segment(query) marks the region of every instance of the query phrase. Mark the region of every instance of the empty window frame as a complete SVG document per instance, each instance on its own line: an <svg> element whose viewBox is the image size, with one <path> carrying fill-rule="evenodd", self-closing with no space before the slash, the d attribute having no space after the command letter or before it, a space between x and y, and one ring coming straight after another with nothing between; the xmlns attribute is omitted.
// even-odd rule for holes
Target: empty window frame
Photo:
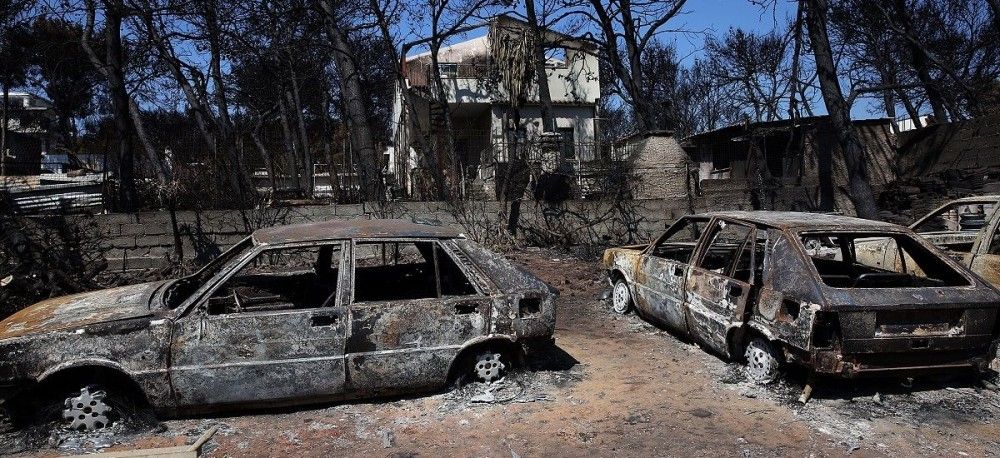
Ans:
<svg viewBox="0 0 1000 458"><path fill-rule="evenodd" d="M271 249L263 251L245 264L219 287L214 292L210 298L208 312L213 315L247 312L318 308L331 303L337 290L339 270L341 265L341 244L327 244L323 245Z"/></svg>
<svg viewBox="0 0 1000 458"><path fill-rule="evenodd" d="M855 232L834 232L816 233L810 232L801 235L801 241L825 285L841 288L884 288L950 286L968 286L968 280L940 257L926 248L910 236L903 234L887 234Z"/></svg>
<svg viewBox="0 0 1000 458"><path fill-rule="evenodd" d="M354 302L369 302L436 298L477 294L476 290L463 271L446 250L435 241L372 241L355 243L354 292Z"/></svg>
<svg viewBox="0 0 1000 458"><path fill-rule="evenodd" d="M718 273L737 280L749 283L751 279L751 268L753 260L753 251L750 237L754 234L753 228L720 220L715 223L710 242L701 257L698 267Z"/></svg>
<svg viewBox="0 0 1000 458"><path fill-rule="evenodd" d="M653 256L685 263L689 263L704 227L708 222L707 218L683 218L668 229L655 244L649 254Z"/></svg>
<svg viewBox="0 0 1000 458"><path fill-rule="evenodd" d="M979 230L985 226L992 216L996 208L996 202L980 202L978 203L956 203L939 210L933 214L926 217L914 226L913 230L918 233L967 231L974 232ZM971 245L964 252L971 252Z"/></svg>

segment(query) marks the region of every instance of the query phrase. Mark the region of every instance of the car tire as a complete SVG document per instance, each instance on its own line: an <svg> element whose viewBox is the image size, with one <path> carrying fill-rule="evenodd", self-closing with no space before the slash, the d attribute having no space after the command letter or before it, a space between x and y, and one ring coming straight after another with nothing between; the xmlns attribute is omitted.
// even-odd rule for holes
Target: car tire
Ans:
<svg viewBox="0 0 1000 458"><path fill-rule="evenodd" d="M618 278L614 283L611 296L611 308L613 312L622 315L628 314L633 308L633 302L627 281L623 278Z"/></svg>
<svg viewBox="0 0 1000 458"><path fill-rule="evenodd" d="M770 341L760 337L754 337L746 347L744 354L746 365L744 371L748 379L753 382L759 384L768 384L774 382L780 374L781 362L781 357L779 352Z"/></svg>

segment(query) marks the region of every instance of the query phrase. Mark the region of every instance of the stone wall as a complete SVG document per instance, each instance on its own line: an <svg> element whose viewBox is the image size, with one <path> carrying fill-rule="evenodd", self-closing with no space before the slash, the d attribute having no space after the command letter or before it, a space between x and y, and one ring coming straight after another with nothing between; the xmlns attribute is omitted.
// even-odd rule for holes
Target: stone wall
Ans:
<svg viewBox="0 0 1000 458"><path fill-rule="evenodd" d="M499 202L473 202L461 210L439 202L405 202L381 209L368 204L303 206L244 213L236 211L183 211L176 214L185 259L208 260L248 235L249 228L327 220L390 217L413 219L456 227L462 230L471 238L483 241L492 232L502 231L503 226L498 224L502 209ZM661 232L678 217L688 213L687 199L636 200L615 206L607 202L571 201L557 207L547 206L533 201L522 204L521 237L527 244L607 245L648 240ZM123 272L166 267L174 252L174 237L169 212L144 212L134 214L112 214L75 217L94 229L103 241L109 272Z"/></svg>

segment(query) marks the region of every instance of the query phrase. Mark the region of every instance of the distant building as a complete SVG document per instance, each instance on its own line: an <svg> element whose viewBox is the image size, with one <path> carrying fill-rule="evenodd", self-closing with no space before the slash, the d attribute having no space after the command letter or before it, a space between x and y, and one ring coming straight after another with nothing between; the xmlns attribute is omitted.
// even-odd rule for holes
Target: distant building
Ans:
<svg viewBox="0 0 1000 458"><path fill-rule="evenodd" d="M541 107L538 100L538 86L533 80L529 84L528 105L520 107L520 124L516 126L509 116L507 89L487 81L490 61L490 35L506 33L526 33L527 24L506 16L499 16L490 22L488 32L483 36L442 48L439 54L439 69L444 78L454 133L454 147L464 190L470 195L479 193L488 198L495 189L495 177L502 176L508 163L507 152L512 136L527 139L529 144L541 131ZM598 158L596 142L598 128L597 103L600 97L598 62L595 49L591 44L551 31L545 31L545 42L557 44L558 52L551 52L545 65L559 143L560 162L576 174L589 162ZM442 110L431 93L432 70L430 53L407 56L403 64L405 87L397 87L393 111L394 147L388 150L387 172L407 194L414 195L422 176L431 171L421 170L418 135L428 135L431 126L440 126L443 122ZM403 96L405 90L413 106L404 107ZM434 139L427 136L423 144L432 144ZM532 157L536 164L543 160L539 157Z"/></svg>
<svg viewBox="0 0 1000 458"><path fill-rule="evenodd" d="M853 206L845 193L848 182L847 171L842 151L828 116L817 116L792 120L739 124L689 136L681 142L691 161L691 176L697 194L726 193L752 195L756 188L770 194L774 202L763 202L765 206L777 209L837 211L853 213ZM875 193L897 178L895 141L890 119L854 120L866 151L867 169Z"/></svg>
<svg viewBox="0 0 1000 458"><path fill-rule="evenodd" d="M0 175L37 175L41 172L42 153L49 150L52 140L52 135L48 127L54 122L56 117L50 102L33 94L21 92L10 92L9 97L9 117L6 138L6 151L0 151Z"/></svg>

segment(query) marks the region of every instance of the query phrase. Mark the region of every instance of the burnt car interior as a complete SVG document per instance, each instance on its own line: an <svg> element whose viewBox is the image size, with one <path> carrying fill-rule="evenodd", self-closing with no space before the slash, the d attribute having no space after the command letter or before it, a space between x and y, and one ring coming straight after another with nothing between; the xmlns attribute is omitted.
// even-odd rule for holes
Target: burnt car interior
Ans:
<svg viewBox="0 0 1000 458"><path fill-rule="evenodd" d="M920 223L912 228L917 233L948 232L976 232L980 230L988 223L996 209L995 203L956 203L942 209L927 217ZM967 240L956 240L941 244L941 247L953 252L964 253L970 253L974 244L974 239Z"/></svg>
<svg viewBox="0 0 1000 458"><path fill-rule="evenodd" d="M208 314L223 314L241 312L316 308L324 305L336 292L341 255L340 244L304 247L272 249L261 252L244 266L213 293L209 301Z"/></svg>
<svg viewBox="0 0 1000 458"><path fill-rule="evenodd" d="M730 224L720 220L719 228L713 235L712 240L699 263L699 267L745 282L749 282L751 278L751 261L752 257L748 242L752 232L751 228L742 225Z"/></svg>
<svg viewBox="0 0 1000 458"><path fill-rule="evenodd" d="M222 267L249 250L252 249L253 243L250 238L246 238L218 256L192 275L182 278L173 283L165 295L165 303L168 308L173 309L179 306L192 294L201 287L220 271Z"/></svg>
<svg viewBox="0 0 1000 458"><path fill-rule="evenodd" d="M904 234L889 234L834 232L810 232L801 235L801 239L822 280L826 285L839 288L877 288L967 286L969 281L935 254L910 237ZM866 244L870 246L879 245L885 246L885 256L875 261L866 257L858 258L858 246Z"/></svg>
<svg viewBox="0 0 1000 458"><path fill-rule="evenodd" d="M660 239L656 241L649 255L684 263L689 263L706 224L708 219L698 218L684 218L668 230Z"/></svg>
<svg viewBox="0 0 1000 458"><path fill-rule="evenodd" d="M466 276L452 258L435 242L418 241L414 242L363 242L355 244L354 301L359 302L422 299L475 294L476 290Z"/></svg>

